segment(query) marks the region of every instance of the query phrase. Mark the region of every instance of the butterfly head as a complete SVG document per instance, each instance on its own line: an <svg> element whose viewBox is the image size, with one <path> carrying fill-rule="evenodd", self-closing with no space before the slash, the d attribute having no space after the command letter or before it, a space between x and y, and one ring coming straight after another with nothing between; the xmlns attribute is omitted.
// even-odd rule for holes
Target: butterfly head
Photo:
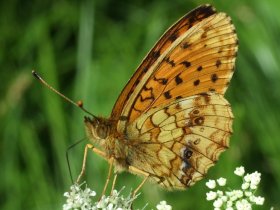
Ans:
<svg viewBox="0 0 280 210"><path fill-rule="evenodd" d="M101 144L105 141L109 134L109 127L106 122L106 120L101 118L95 117L91 118L87 117L85 117L84 122L85 122L86 130L87 135L90 140L96 141L100 144Z"/></svg>

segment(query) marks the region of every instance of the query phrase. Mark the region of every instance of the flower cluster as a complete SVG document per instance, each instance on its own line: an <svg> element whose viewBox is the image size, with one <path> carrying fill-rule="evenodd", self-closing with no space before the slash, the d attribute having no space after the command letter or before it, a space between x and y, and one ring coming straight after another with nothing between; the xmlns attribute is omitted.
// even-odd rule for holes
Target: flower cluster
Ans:
<svg viewBox="0 0 280 210"><path fill-rule="evenodd" d="M156 206L157 210L172 210L172 206L169 205L165 202L167 201L162 201Z"/></svg>
<svg viewBox="0 0 280 210"><path fill-rule="evenodd" d="M261 175L258 171L244 176L245 170L243 166L242 166L235 169L234 174L243 178L243 182L241 186L241 189L237 189L228 191L223 191L219 190L213 191L206 193L206 199L209 201L213 201L213 205L215 210L220 210L222 209L231 210L235 209L240 210L251 210L253 205L263 205L264 201L264 198L260 196L254 196L261 179ZM214 189L218 186L222 187L226 185L226 178L220 178L216 180L209 180L205 185L210 189Z"/></svg>
<svg viewBox="0 0 280 210"><path fill-rule="evenodd" d="M66 204L63 205L63 210L130 210L133 202L138 196L132 197L131 194L126 197L122 196L121 192L124 188L119 191L113 190L111 195L107 196L103 195L99 201L93 201L93 199L96 195L96 192L88 188L85 183L81 184L82 185L75 184L70 187L70 192L63 193L66 198L67 196ZM167 201L162 201L156 206L157 210L172 210L172 207L165 202Z"/></svg>
<svg viewBox="0 0 280 210"><path fill-rule="evenodd" d="M96 192L91 190L87 187L86 186L84 190L80 187L86 183L82 183L84 184L78 185L76 184L71 186L70 189L71 191L69 192L65 192L64 195L67 199L66 201L67 203L63 205L63 210L74 210L78 209L85 210L93 208L91 207L93 206L91 197L95 197L96 196Z"/></svg>

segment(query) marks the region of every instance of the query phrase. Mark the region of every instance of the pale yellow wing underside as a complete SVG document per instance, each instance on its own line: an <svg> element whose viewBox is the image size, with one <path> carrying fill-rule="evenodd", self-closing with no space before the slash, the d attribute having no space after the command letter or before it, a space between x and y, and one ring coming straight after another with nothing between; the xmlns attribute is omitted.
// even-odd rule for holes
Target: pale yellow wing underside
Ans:
<svg viewBox="0 0 280 210"><path fill-rule="evenodd" d="M150 174L150 178L164 187L170 188L184 189L192 185L203 177L211 166L213 166L218 159L219 155L229 146L229 138L232 132L232 123L233 117L229 103L224 98L221 94L206 94L202 95L197 95L174 101L166 105L162 105L151 109L146 113L140 116L135 122L128 126L127 131L129 139L134 142L129 155L130 159L129 161L131 165Z"/></svg>

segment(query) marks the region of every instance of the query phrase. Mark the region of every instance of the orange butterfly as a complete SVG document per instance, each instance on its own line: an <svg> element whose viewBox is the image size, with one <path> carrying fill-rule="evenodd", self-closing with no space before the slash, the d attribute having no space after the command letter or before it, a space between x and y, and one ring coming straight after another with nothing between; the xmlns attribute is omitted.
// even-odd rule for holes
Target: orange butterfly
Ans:
<svg viewBox="0 0 280 210"><path fill-rule="evenodd" d="M79 177L84 173L87 151L91 149L109 161L110 165L108 178L103 193L106 188L114 165L117 172L127 170L135 174L141 175L145 178L136 191L142 186L147 179L155 182L168 189L184 189L191 186L205 175L210 167L214 165L223 151L229 147L229 139L232 133L232 126L233 116L230 105L224 97L225 92L233 74L238 45L237 36L230 17L223 13L218 13L211 5L202 5L185 15L166 32L147 55L121 93L115 104L109 119L94 116L91 118L85 117L86 132L88 137L94 145L98 145L100 150L91 144L86 146L82 173Z"/></svg>
<svg viewBox="0 0 280 210"><path fill-rule="evenodd" d="M238 45L237 36L230 17L223 13L218 13L211 5L202 5L184 16L165 33L148 54L121 93L115 104L109 119L95 117L91 118L85 117L85 124L88 137L95 144L100 145L101 150L96 150L92 144L87 147L93 149L114 164L117 171L125 170L142 175L168 189L185 189L204 177L209 168L215 164L219 156L229 145L229 138L232 133L232 126L233 116L230 105L224 97L225 92L233 74Z"/></svg>

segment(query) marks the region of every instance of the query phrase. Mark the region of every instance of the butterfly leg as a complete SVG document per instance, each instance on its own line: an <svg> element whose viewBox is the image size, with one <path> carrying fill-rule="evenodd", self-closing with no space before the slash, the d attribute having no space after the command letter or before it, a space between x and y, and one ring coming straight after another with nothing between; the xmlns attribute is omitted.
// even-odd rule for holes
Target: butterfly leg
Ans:
<svg viewBox="0 0 280 210"><path fill-rule="evenodd" d="M82 169L80 173L76 182L78 183L82 180L81 179L85 173L86 166L86 162L87 158L88 150L91 150L100 156L107 160L109 158L107 158L105 153L103 151L99 150L96 148L91 144L87 144L85 147L83 160Z"/></svg>
<svg viewBox="0 0 280 210"><path fill-rule="evenodd" d="M86 166L86 162L88 153L88 150L90 150L102 157L109 162L109 169L107 178L100 198L105 194L108 184L110 180L110 178L112 174L113 165L114 161L114 159L112 156L109 160L108 158L104 152L96 148L91 144L87 144L84 151L84 154L82 168L80 175L78 177L77 182L78 184L85 173ZM116 178L116 176L114 179L114 183Z"/></svg>
<svg viewBox="0 0 280 210"><path fill-rule="evenodd" d="M118 174L116 172L114 175L113 184L112 182L111 192L110 194L111 196L115 187L116 182Z"/></svg>
<svg viewBox="0 0 280 210"><path fill-rule="evenodd" d="M148 173L137 168L133 166L129 166L129 171L134 174L143 175L145 178L144 179L139 185L133 192L132 198L133 196L134 198L136 194L141 188L142 187L149 177L149 173Z"/></svg>
<svg viewBox="0 0 280 210"><path fill-rule="evenodd" d="M107 178L102 192L101 197L102 199L102 197L105 193L109 182L110 180L111 174L112 176L112 171L113 167L114 159L115 158L111 157L108 162L109 162L109 168Z"/></svg>

